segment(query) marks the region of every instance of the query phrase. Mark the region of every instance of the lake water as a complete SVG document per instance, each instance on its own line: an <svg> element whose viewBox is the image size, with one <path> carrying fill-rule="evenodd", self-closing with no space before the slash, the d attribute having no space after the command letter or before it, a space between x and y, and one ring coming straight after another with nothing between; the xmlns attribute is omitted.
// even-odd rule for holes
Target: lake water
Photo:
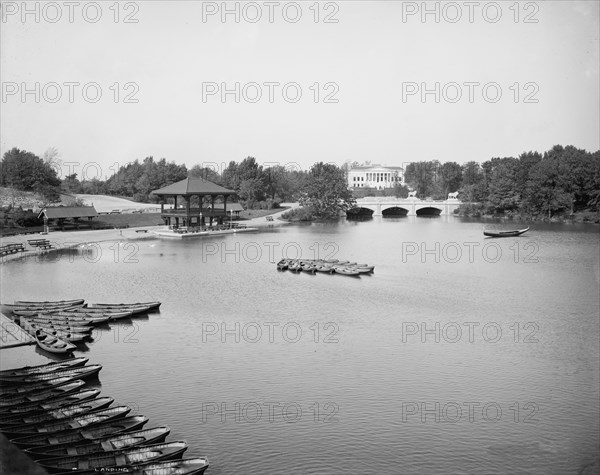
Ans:
<svg viewBox="0 0 600 475"><path fill-rule="evenodd" d="M599 227L579 225L535 225L521 238L483 239L483 224L442 217L391 219L280 227L261 232L186 241L153 240L124 243L109 242L67 253L17 260L2 265L2 300L84 298L90 302L162 300L161 312L96 328L93 340L77 352L104 366L99 378L103 393L151 418L147 428L166 424L173 430L168 440L188 440L188 456L208 456L211 474L471 474L577 474L599 459ZM375 264L375 274L356 278L337 275L278 272L274 266L284 250L289 257L324 257ZM48 357L32 347L23 347L2 352L2 367L44 363Z"/></svg>

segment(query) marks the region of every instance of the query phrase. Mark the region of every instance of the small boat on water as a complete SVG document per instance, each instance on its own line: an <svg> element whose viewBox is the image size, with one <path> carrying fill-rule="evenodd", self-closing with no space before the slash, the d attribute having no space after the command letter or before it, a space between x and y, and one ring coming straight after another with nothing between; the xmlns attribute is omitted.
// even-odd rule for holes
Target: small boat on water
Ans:
<svg viewBox="0 0 600 475"><path fill-rule="evenodd" d="M37 391L47 390L54 387L58 387L66 384L72 382L74 378L65 376L61 377L54 377L51 379L41 381L34 384L11 386L4 385L0 386L0 402L5 398L21 394L33 393Z"/></svg>
<svg viewBox="0 0 600 475"><path fill-rule="evenodd" d="M36 401L29 403L23 403L18 405L5 407L0 407L0 423L8 418L19 415L34 414L57 409L61 407L96 398L100 393L101 391L97 389L89 389L77 392L70 395L48 401Z"/></svg>
<svg viewBox="0 0 600 475"><path fill-rule="evenodd" d="M21 308L13 308L12 311L13 314L19 316L32 316L45 315L52 314L57 312L75 310L83 307L71 307L49 308L37 308L23 307Z"/></svg>
<svg viewBox="0 0 600 475"><path fill-rule="evenodd" d="M38 461L40 465L51 472L70 471L93 469L101 469L123 465L142 464L151 462L181 458L182 455L188 448L186 443L182 441L156 444L145 446L135 447L114 452L104 452L88 454L81 456L71 456L45 459Z"/></svg>
<svg viewBox="0 0 600 475"><path fill-rule="evenodd" d="M299 262L297 261L293 261L288 264L288 270L295 272L300 272L302 269Z"/></svg>
<svg viewBox="0 0 600 475"><path fill-rule="evenodd" d="M77 348L74 344L64 341L57 337L44 332L38 329L35 333L35 338L37 342L38 346L46 351L53 353L69 353L77 349Z"/></svg>
<svg viewBox="0 0 600 475"><path fill-rule="evenodd" d="M288 267L289 263L287 260L283 259L277 263L277 269L280 270L286 270Z"/></svg>
<svg viewBox="0 0 600 475"><path fill-rule="evenodd" d="M104 409L111 405L115 399L108 397L102 397L93 400L72 404L56 409L35 414L27 414L15 415L11 417L0 420L0 431L6 429L10 430L10 427L17 425L22 426L45 423L83 414L97 410Z"/></svg>
<svg viewBox="0 0 600 475"><path fill-rule="evenodd" d="M341 266L334 266L334 272L340 274L344 275L357 276L361 273L359 271L351 267Z"/></svg>
<svg viewBox="0 0 600 475"><path fill-rule="evenodd" d="M83 307L80 305L75 306L71 305L53 306L45 306L23 305L5 304L4 306L8 307L13 313L17 314L17 312L35 312L46 313L63 310L81 308Z"/></svg>
<svg viewBox="0 0 600 475"><path fill-rule="evenodd" d="M170 432L170 428L164 426L150 429L141 430L122 434L109 436L97 439L92 442L73 445L72 444L56 446L49 446L37 447L25 450L34 460L38 460L46 458L66 456L83 456L94 453L103 452L110 452L127 449L141 445L146 445L164 442L167 436Z"/></svg>
<svg viewBox="0 0 600 475"><path fill-rule="evenodd" d="M500 231L488 231L484 230L483 233L485 236L492 237L513 237L518 236L526 232L531 228L529 227L526 228L518 230Z"/></svg>
<svg viewBox="0 0 600 475"><path fill-rule="evenodd" d="M92 326L72 325L70 323L52 322L48 322L44 320L39 320L35 318L31 318L21 317L19 321L23 329L32 335L35 335L35 331L39 328L46 328L51 329L54 331L59 331L71 333L79 333L86 334L92 332Z"/></svg>
<svg viewBox="0 0 600 475"><path fill-rule="evenodd" d="M85 365L90 360L86 357L79 357L75 358L72 358L57 362L53 362L42 365L32 366L28 366L7 370L0 371L0 379L4 380L9 378L16 377L26 376L34 374L42 374L69 368L72 367L76 367Z"/></svg>
<svg viewBox="0 0 600 475"><path fill-rule="evenodd" d="M18 377L6 378L0 378L0 382L4 384L33 384L61 377L69 377L75 379L82 379L82 380L96 376L102 368L102 365L98 364L83 366L84 367L69 368L53 372L53 373L27 375Z"/></svg>
<svg viewBox="0 0 600 475"><path fill-rule="evenodd" d="M103 437L120 434L141 429L149 420L146 416L139 415L137 416L130 416L105 422L82 428L75 428L51 434L41 434L11 439L12 443L20 447L47 447L63 445L72 445L90 442Z"/></svg>
<svg viewBox="0 0 600 475"><path fill-rule="evenodd" d="M116 406L111 408L94 411L81 415L59 419L52 422L25 426L11 427L9 431L5 431L3 427L0 430L9 438L52 433L76 428L81 429L98 424L125 417L132 409L127 406Z"/></svg>
<svg viewBox="0 0 600 475"><path fill-rule="evenodd" d="M58 378L63 381L60 385L50 386L43 384L40 388L23 393L11 394L0 394L0 410L5 410L27 404L53 402L68 397L73 393L77 391L86 384L85 381L79 380L71 381L71 378Z"/></svg>
<svg viewBox="0 0 600 475"><path fill-rule="evenodd" d="M160 301L152 301L150 302L126 303L92 303L86 304L85 308L105 308L116 309L127 308L144 307L148 307L148 311L156 310L160 307L161 303Z"/></svg>
<svg viewBox="0 0 600 475"><path fill-rule="evenodd" d="M46 301L34 301L18 300L14 302L14 305L33 306L50 306L50 307L54 306L73 305L80 305L84 304L85 299L74 299L72 300L68 300Z"/></svg>
<svg viewBox="0 0 600 475"><path fill-rule="evenodd" d="M58 475L69 475L73 473L80 475L106 475L110 474L129 475L199 475L205 472L209 465L208 459L204 457L197 457L197 458L169 461L151 462L151 463L122 466L109 467L105 469L100 468L88 470L80 470L76 472L60 472Z"/></svg>
<svg viewBox="0 0 600 475"><path fill-rule="evenodd" d="M83 318L78 316L65 317L46 315L41 315L37 316L25 317L20 317L20 319L27 319L31 322L43 323L54 324L52 323L58 324L74 326L88 326L92 324L92 320Z"/></svg>

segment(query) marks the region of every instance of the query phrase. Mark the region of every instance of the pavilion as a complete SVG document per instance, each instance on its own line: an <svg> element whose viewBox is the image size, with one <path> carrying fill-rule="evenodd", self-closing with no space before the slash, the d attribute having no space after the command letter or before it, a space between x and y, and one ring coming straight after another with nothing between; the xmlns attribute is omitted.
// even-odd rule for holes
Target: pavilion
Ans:
<svg viewBox="0 0 600 475"><path fill-rule="evenodd" d="M48 232L49 225L56 224L62 230L64 230L65 222L71 220L75 228L78 229L81 223L80 219L86 218L90 227L92 226L92 219L98 216L98 214L93 206L58 206L54 207L49 207L42 209L37 218L43 218L45 232Z"/></svg>
<svg viewBox="0 0 600 475"><path fill-rule="evenodd" d="M216 219L218 224L223 224L223 220L227 217L227 201L229 197L237 193L233 190L227 189L204 179L187 177L188 178L151 192L151 194L158 196L161 201L161 216L166 225L176 227L192 227L197 226L201 227L206 225L206 218L210 218L208 223L213 224L213 219ZM174 202L172 210L164 207L167 198L173 198ZM221 203L214 204L217 197L221 197ZM183 203L177 201L181 196Z"/></svg>

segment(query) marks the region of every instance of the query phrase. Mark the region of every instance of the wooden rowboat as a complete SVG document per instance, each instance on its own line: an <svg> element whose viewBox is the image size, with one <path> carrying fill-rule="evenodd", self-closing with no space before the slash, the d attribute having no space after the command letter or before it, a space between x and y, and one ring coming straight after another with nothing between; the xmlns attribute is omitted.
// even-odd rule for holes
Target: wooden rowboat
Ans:
<svg viewBox="0 0 600 475"><path fill-rule="evenodd" d="M334 270L336 274L337 273L344 275L357 276L360 274L358 270L351 268L353 267L338 266L334 266Z"/></svg>
<svg viewBox="0 0 600 475"><path fill-rule="evenodd" d="M0 407L0 422L6 418L22 414L34 414L46 411L57 409L61 407L96 398L100 394L100 390L96 389L88 389L48 401L36 401L27 403L23 403L18 405L5 407Z"/></svg>
<svg viewBox="0 0 600 475"><path fill-rule="evenodd" d="M35 333L35 338L37 342L38 346L46 351L53 353L70 353L78 348L73 344L62 340L54 336L44 332L38 329Z"/></svg>
<svg viewBox="0 0 600 475"><path fill-rule="evenodd" d="M187 444L181 440L175 442L155 444L147 446L143 446L112 452L104 452L88 454L81 456L76 456L53 458L45 459L37 462L43 467L53 472L64 471L70 471L92 469L100 469L122 465L141 464L158 461L181 458L181 456L187 449Z"/></svg>
<svg viewBox="0 0 600 475"><path fill-rule="evenodd" d="M161 303L160 301L154 301L150 302L126 303L93 303L85 305L88 308L105 308L118 309L126 307L148 307L148 310L156 310L160 307Z"/></svg>
<svg viewBox="0 0 600 475"><path fill-rule="evenodd" d="M80 305L84 303L84 299L75 299L71 300L46 301L31 301L19 300L14 302L14 305L33 306L50 306L75 305Z"/></svg>
<svg viewBox="0 0 600 475"><path fill-rule="evenodd" d="M110 474L129 475L199 475L205 472L209 465L208 459L204 457L197 458L169 461L154 462L137 465L121 466L109 467L104 470L100 468L89 470L80 470L76 472L79 475L106 475ZM69 475L74 472L61 472L57 475Z"/></svg>
<svg viewBox="0 0 600 475"><path fill-rule="evenodd" d="M0 386L0 401L6 398L9 398L16 395L21 394L33 393L37 391L41 391L64 385L73 381L74 378L68 377L57 377L47 380L41 381L35 384L15 386L8 386L4 385Z"/></svg>
<svg viewBox="0 0 600 475"><path fill-rule="evenodd" d="M0 379L12 378L13 377L27 376L33 374L42 374L73 367L83 366L90 360L86 357L78 357L76 358L72 358L57 362L53 362L42 365L32 366L27 366L10 370L6 370L0 371Z"/></svg>
<svg viewBox="0 0 600 475"><path fill-rule="evenodd" d="M93 441L99 438L105 437L112 434L115 435L139 429L148 422L148 418L140 415L126 417L106 422L83 428L75 428L51 434L43 434L11 439L12 443L20 447L46 447L67 444L71 445Z"/></svg>
<svg viewBox="0 0 600 475"><path fill-rule="evenodd" d="M69 396L87 383L81 380L77 380L69 382L70 378L59 378L65 380L64 383L57 386L51 386L43 385L37 390L29 391L24 393L0 395L0 409L4 411L10 408L18 407L23 404L39 403L44 402L53 402Z"/></svg>
<svg viewBox="0 0 600 475"><path fill-rule="evenodd" d="M125 417L132 409L127 406L116 406L111 408L94 411L78 416L63 418L52 422L33 425L14 427L5 432L3 427L1 430L6 434L8 438L21 437L59 432L72 429L81 429L98 424Z"/></svg>
<svg viewBox="0 0 600 475"><path fill-rule="evenodd" d="M531 228L529 227L520 230L502 231L485 231L484 229L483 233L485 236L494 237L513 237L518 236L526 232Z"/></svg>
<svg viewBox="0 0 600 475"><path fill-rule="evenodd" d="M82 380L96 376L102 368L102 365L97 364L73 368L56 371L52 373L27 375L18 377L6 378L0 379L3 384L20 384L18 385L41 383L39 382L55 379L55 378L68 377L75 379L82 379Z"/></svg>
<svg viewBox="0 0 600 475"><path fill-rule="evenodd" d="M6 429L10 430L10 427L15 425L24 426L45 423L83 414L97 410L104 409L111 405L115 399L108 397L102 397L93 400L81 402L65 406L49 411L45 411L35 414L18 414L0 421L0 431Z"/></svg>
<svg viewBox="0 0 600 475"><path fill-rule="evenodd" d="M72 333L79 333L86 334L92 332L92 326L72 325L68 323L52 322L48 322L44 320L40 320L33 318L29 318L21 317L20 322L23 329L34 336L36 328L36 326L49 328L56 331L60 331Z"/></svg>
<svg viewBox="0 0 600 475"><path fill-rule="evenodd" d="M69 444L57 446L45 446L28 449L24 451L35 460L54 457L69 456L83 456L94 453L103 452L110 452L118 450L122 450L142 445L153 444L163 442L170 432L170 428L164 426L159 427L103 437L92 442L73 445Z"/></svg>

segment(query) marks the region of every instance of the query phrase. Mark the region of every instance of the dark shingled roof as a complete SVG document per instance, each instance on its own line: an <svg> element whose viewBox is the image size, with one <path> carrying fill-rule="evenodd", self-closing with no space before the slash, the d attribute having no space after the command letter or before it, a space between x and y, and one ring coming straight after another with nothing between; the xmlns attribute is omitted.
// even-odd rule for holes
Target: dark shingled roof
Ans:
<svg viewBox="0 0 600 475"><path fill-rule="evenodd" d="M58 206L56 207L49 207L42 209L38 217L45 215L47 219L70 218L97 217L98 213L93 206L73 207Z"/></svg>
<svg viewBox="0 0 600 475"><path fill-rule="evenodd" d="M188 178L151 192L152 194L159 195L222 195L220 194L228 195L235 194L235 191L227 189L209 181L199 178L189 178Z"/></svg>

